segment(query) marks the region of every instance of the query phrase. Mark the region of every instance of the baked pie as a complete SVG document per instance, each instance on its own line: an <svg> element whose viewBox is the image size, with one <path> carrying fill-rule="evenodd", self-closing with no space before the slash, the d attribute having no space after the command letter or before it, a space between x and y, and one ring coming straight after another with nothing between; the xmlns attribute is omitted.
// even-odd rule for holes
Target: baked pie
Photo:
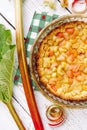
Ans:
<svg viewBox="0 0 87 130"><path fill-rule="evenodd" d="M87 98L87 23L82 21L71 21L73 22L65 23L63 24L51 31L43 40L40 45L39 50L37 56L37 69L41 83L53 94L63 99L68 100L75 100L73 101L86 100Z"/></svg>

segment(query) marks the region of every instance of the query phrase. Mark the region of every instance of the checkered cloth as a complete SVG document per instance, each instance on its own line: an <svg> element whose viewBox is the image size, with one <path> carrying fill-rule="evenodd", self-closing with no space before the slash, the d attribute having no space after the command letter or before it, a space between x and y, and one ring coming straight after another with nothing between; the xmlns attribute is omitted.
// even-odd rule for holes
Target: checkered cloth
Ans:
<svg viewBox="0 0 87 130"><path fill-rule="evenodd" d="M25 39L25 44L26 52L26 56L28 64L29 66L29 59L31 47L34 42L34 41L38 34L48 23L57 18L58 18L58 15L53 14L55 15L50 15L45 12L43 12L40 14L36 12L35 12L32 20L31 25L29 29L29 31L27 37ZM14 78L14 82L16 85L21 84L22 84L22 82L20 73L19 66L16 73L16 74ZM32 78L31 76L32 83L32 87L33 85L34 90L37 90L37 88L34 83Z"/></svg>

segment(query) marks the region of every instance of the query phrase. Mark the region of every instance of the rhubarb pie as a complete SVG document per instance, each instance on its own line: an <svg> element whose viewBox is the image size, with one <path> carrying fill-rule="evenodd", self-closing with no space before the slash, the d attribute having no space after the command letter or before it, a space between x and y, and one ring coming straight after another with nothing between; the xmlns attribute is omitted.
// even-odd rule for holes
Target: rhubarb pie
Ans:
<svg viewBox="0 0 87 130"><path fill-rule="evenodd" d="M72 21L68 23L69 24L65 23L63 24L51 31L43 40L40 44L39 50L37 56L37 71L39 75L40 81L46 88L48 90L53 94L65 100L70 100L74 101L85 100L87 99L87 23L82 21Z"/></svg>

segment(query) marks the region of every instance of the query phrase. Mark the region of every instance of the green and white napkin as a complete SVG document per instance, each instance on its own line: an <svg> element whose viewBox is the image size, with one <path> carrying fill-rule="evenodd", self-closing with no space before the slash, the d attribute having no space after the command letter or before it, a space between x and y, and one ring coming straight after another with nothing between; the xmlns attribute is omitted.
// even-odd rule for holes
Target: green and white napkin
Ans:
<svg viewBox="0 0 87 130"><path fill-rule="evenodd" d="M29 66L29 58L32 45L34 42L34 41L36 38L38 34L48 23L57 18L58 18L58 15L52 14L54 15L49 14L45 12L39 13L35 12L30 26L29 29L27 36L25 39L25 44L26 52L26 56L28 64ZM19 66L16 73L16 74L14 78L14 82L16 85L21 84L22 84L22 82L20 73ZM35 91L36 90L37 90L36 84L35 86L33 79L32 81L32 85Z"/></svg>

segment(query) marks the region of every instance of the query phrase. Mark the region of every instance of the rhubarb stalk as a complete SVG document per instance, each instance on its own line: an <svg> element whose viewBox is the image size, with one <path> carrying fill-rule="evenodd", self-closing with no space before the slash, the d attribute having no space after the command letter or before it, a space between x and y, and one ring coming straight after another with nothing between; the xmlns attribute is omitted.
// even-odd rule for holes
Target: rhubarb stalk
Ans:
<svg viewBox="0 0 87 130"><path fill-rule="evenodd" d="M23 30L22 15L22 0L15 0L15 14L16 30L16 42L17 48L18 58L20 71L23 85L26 98L27 102L31 115L32 119L34 124L35 130L44 130L42 122L38 111L34 95L32 86L30 78L30 76L27 64L26 57L25 49L24 44L24 37Z"/></svg>
<svg viewBox="0 0 87 130"><path fill-rule="evenodd" d="M25 129L16 112L12 106L12 94L13 82L12 84L13 80L13 76L14 64L14 56L15 46L16 45L12 44L12 37L11 32L8 28L7 30L3 24L0 24L0 101L1 101L7 105L10 111L20 130L25 130Z"/></svg>
<svg viewBox="0 0 87 130"><path fill-rule="evenodd" d="M6 104L10 112L16 123L19 129L20 130L25 130L25 129L22 123L15 110L11 102L10 102Z"/></svg>

